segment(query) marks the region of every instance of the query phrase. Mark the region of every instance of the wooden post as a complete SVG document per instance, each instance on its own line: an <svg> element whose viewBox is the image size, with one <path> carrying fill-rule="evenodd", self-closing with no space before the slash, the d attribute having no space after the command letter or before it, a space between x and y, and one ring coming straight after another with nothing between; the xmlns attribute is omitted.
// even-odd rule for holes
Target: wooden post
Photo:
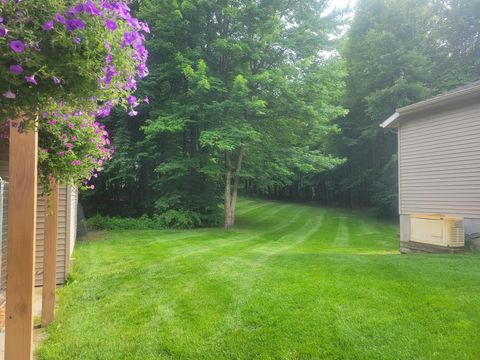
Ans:
<svg viewBox="0 0 480 360"><path fill-rule="evenodd" d="M37 165L38 135L36 131L31 130L26 133L20 133L16 128L10 127L9 150L9 183L8 206L8 243L6 306L5 337L5 360L30 360L32 356L34 285L35 257L36 210L37 200Z"/></svg>
<svg viewBox="0 0 480 360"><path fill-rule="evenodd" d="M51 178L50 182L52 191L46 199L45 206L45 218L44 241L43 266L43 278L42 301L42 326L46 326L53 321L55 312L56 284L56 256L58 213L58 186L55 179Z"/></svg>

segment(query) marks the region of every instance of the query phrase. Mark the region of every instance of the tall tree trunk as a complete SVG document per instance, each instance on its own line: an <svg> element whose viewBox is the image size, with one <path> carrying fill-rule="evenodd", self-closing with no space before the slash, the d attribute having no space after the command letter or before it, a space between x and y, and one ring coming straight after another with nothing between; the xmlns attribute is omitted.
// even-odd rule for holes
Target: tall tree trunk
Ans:
<svg viewBox="0 0 480 360"><path fill-rule="evenodd" d="M227 150L225 153L225 162L226 166L225 183L224 206L224 228L227 229L231 228L233 225L231 222L231 184L232 174L231 159L230 154Z"/></svg>
<svg viewBox="0 0 480 360"><path fill-rule="evenodd" d="M240 181L240 175L244 154L244 149L242 145L237 160L235 169L233 173L230 153L226 152L225 155L226 168L225 185L225 217L224 228L229 229L233 227L235 223L235 213L238 194L238 189Z"/></svg>
<svg viewBox="0 0 480 360"><path fill-rule="evenodd" d="M238 191L238 190L240 179L240 174L243 160L244 152L244 148L242 147L241 146L239 155L237 159L237 163L235 173L233 187L232 191L231 206L231 225L233 226L235 223L235 214Z"/></svg>

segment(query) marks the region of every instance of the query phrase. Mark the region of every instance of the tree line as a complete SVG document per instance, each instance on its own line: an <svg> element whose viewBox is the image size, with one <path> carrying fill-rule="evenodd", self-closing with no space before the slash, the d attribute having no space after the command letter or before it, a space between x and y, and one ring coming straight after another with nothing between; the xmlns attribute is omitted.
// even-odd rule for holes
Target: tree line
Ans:
<svg viewBox="0 0 480 360"><path fill-rule="evenodd" d="M97 212L108 215L135 216L146 214L159 218L165 226L178 227L212 226L222 223L228 228L234 225L236 200L240 192L251 195L352 207L373 207L383 214L396 214L396 134L385 133L378 127L395 109L478 79L480 72L480 5L477 0L359 0L353 20L348 22L344 12L328 10L328 1L316 0L297 1L279 0L148 0L136 3L136 16L150 23L151 33L148 39L150 76L139 87L139 96L146 96L151 100L138 108L139 116L134 120L116 112L107 121L117 152L95 183L97 192L84 195L83 201L88 215Z"/></svg>

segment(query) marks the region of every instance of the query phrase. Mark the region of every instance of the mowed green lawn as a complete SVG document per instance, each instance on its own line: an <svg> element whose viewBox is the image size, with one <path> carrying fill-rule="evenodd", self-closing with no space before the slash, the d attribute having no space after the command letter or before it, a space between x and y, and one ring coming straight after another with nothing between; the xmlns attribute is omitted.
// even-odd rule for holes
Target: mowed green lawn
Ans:
<svg viewBox="0 0 480 360"><path fill-rule="evenodd" d="M111 232L106 240L77 244L72 282L61 290L56 322L51 325L48 338L37 354L42 359L344 359L480 359L480 255L400 255L397 251L397 227L354 212L260 200L241 200L238 211L238 226L235 230L209 229L185 231L135 231Z"/></svg>

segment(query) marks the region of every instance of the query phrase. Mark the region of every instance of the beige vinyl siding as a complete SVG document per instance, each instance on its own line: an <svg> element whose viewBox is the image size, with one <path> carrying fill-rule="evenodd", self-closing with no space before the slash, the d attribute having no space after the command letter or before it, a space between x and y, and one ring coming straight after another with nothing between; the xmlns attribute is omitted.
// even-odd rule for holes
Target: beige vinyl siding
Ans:
<svg viewBox="0 0 480 360"><path fill-rule="evenodd" d="M59 207L57 249L57 284L61 284L65 282L69 265L71 252L75 243L76 227L76 211L78 192L74 187L60 186L59 191ZM40 185L38 189L37 208L36 250L35 279L36 286L42 286L43 264L43 254L45 203ZM8 181L8 146L4 141L0 141L0 176Z"/></svg>
<svg viewBox="0 0 480 360"><path fill-rule="evenodd" d="M71 255L72 255L76 239L77 221L78 189L71 186L67 188L66 197L67 201L66 204L66 215L65 219L66 223L65 251L65 274L68 274L69 270L70 260Z"/></svg>
<svg viewBox="0 0 480 360"><path fill-rule="evenodd" d="M480 218L480 104L462 104L461 108L454 108L438 113L403 121L399 128L399 161L400 214L423 213L444 213L464 216L470 218Z"/></svg>
<svg viewBox="0 0 480 360"><path fill-rule="evenodd" d="M7 220L6 215L3 220L3 232L2 236L3 240L1 246L1 254L0 283L2 289L4 289L6 285L6 273L7 265L6 267L7 253L7 242L5 241L7 237ZM8 146L6 142L0 139L0 177L5 180L7 180L8 172L8 156L7 152L8 150ZM5 215L8 210L8 196L4 202L4 207L3 209Z"/></svg>
<svg viewBox="0 0 480 360"><path fill-rule="evenodd" d="M4 295L3 291L5 290L6 286L6 272L7 268L6 264L7 258L7 219L6 215L8 211L8 196L3 196L3 206L2 211L4 215L2 219L0 219L1 223L2 230L1 237L2 241L0 245L0 303L4 299ZM4 184L4 191L8 192L8 185ZM0 206L2 205L0 200ZM0 196L2 196L1 192Z"/></svg>
<svg viewBox="0 0 480 360"><path fill-rule="evenodd" d="M0 178L1 176L4 180L7 178L8 174L8 146L6 142L2 140L0 140Z"/></svg>
<svg viewBox="0 0 480 360"><path fill-rule="evenodd" d="M59 186L58 207L57 246L57 252L56 263L57 267L56 271L57 277L57 284L61 284L65 282L66 276L67 251L66 247L67 229L67 186ZM44 231L45 215L45 200L42 194L42 189L39 187L38 191L37 206L36 254L35 273L35 280L36 286L42 286L43 266Z"/></svg>

